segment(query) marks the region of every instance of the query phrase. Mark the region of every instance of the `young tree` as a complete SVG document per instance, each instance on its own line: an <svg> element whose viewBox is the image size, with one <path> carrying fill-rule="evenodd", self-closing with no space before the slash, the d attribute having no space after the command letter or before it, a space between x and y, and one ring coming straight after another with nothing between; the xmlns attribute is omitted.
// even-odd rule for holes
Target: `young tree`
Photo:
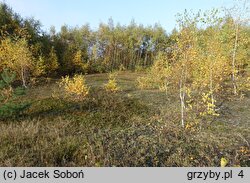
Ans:
<svg viewBox="0 0 250 183"><path fill-rule="evenodd" d="M109 79L107 84L105 84L105 89L107 92L111 92L114 93L120 90L118 86L116 78L117 78L117 73L110 73L109 75Z"/></svg>
<svg viewBox="0 0 250 183"><path fill-rule="evenodd" d="M185 127L186 109L186 102L188 95L187 95L190 90L191 86L191 84L193 64L197 57L197 18L199 17L199 13L193 18L185 11L184 15L179 17L179 21L178 19L180 31L177 40L174 50L174 56L176 60L176 63L174 69L176 74L179 87L179 93L181 108L181 123L182 127Z"/></svg>
<svg viewBox="0 0 250 183"><path fill-rule="evenodd" d="M18 115L30 106L30 104L26 102L15 101L18 97L25 94L25 92L24 88L16 87L16 88L12 86L12 84L15 80L15 73L12 72L6 69L4 69L4 70L0 72L0 119L12 118Z"/></svg>
<svg viewBox="0 0 250 183"><path fill-rule="evenodd" d="M34 76L38 77L39 76L44 75L46 72L45 58L44 57L40 55L38 58L38 60L34 61L34 70L33 72Z"/></svg>
<svg viewBox="0 0 250 183"><path fill-rule="evenodd" d="M52 47L48 56L46 65L47 69L46 67L48 73L51 73L57 70L59 66L58 61L58 60L54 47Z"/></svg>
<svg viewBox="0 0 250 183"><path fill-rule="evenodd" d="M240 53L239 54L239 50L240 40L241 42L244 38L242 40L241 35L241 30L242 24L245 24L249 22L250 21L249 14L248 5L249 7L247 0L239 0L231 10L227 10L228 15L226 16L231 17L232 23L230 29L231 27L232 31L231 33L233 38L232 57L231 65L232 69L231 73L232 79L233 91L234 95L237 95L238 93L237 75L239 72L237 68L238 68L239 63L237 63L237 58Z"/></svg>
<svg viewBox="0 0 250 183"><path fill-rule="evenodd" d="M89 88L86 84L84 75L74 75L73 78L69 78L69 76L63 77L62 78L61 83L60 81L59 86L63 89L65 93L64 94L66 98L67 99L72 100L77 102L85 100L87 96L89 93Z"/></svg>
<svg viewBox="0 0 250 183"><path fill-rule="evenodd" d="M83 63L83 59L81 50L78 50L75 54L73 60L74 68L75 72L86 72L87 70L88 64Z"/></svg>
<svg viewBox="0 0 250 183"><path fill-rule="evenodd" d="M28 74L31 70L33 66L33 59L34 59L31 52L30 51L26 40L22 38L23 39L12 40L12 39L8 37L1 41L0 48L0 56L1 64L3 68L8 68L17 73L19 78L21 79L24 87L27 87L27 80Z"/></svg>

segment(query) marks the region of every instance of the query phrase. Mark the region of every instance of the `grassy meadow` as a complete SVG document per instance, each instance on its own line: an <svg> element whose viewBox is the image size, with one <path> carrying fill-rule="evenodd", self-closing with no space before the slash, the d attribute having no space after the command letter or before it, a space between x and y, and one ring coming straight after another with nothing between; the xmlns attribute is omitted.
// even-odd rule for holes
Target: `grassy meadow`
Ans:
<svg viewBox="0 0 250 183"><path fill-rule="evenodd" d="M219 6L218 2L201 3L195 2L152 2L157 8L146 3L116 2L107 1L104 5L93 1L68 3L61 1L35 1L31 3L18 3L8 0L0 0L0 166L5 167L226 167L250 167L250 18L250 1L244 0L225 2ZM134 17L135 12L139 17L130 21L122 18ZM116 16L116 13L124 13L124 16ZM128 5L130 11L126 11L125 4ZM136 22L144 18L145 22ZM106 12L111 16L105 18ZM156 23L152 20L163 20ZM99 21L107 18L107 22Z"/></svg>
<svg viewBox="0 0 250 183"><path fill-rule="evenodd" d="M221 158L226 158L229 166L250 166L249 156L250 124L250 97L249 93L244 96L244 100L239 99L229 100L222 104L219 117L203 121L201 125L182 128L180 124L180 106L178 94L172 93L167 95L156 89L137 89L137 78L145 74L126 71L118 73L117 80L119 91L115 93L108 93L103 87L108 81L108 74L100 74L86 75L86 85L90 87L89 94L83 102L65 100L63 91L59 88L57 79L40 79L33 83L33 87L28 87L26 95L18 98L18 102L29 102L31 106L16 118L9 117L0 122L0 166L7 166L114 166L214 166L220 166Z"/></svg>

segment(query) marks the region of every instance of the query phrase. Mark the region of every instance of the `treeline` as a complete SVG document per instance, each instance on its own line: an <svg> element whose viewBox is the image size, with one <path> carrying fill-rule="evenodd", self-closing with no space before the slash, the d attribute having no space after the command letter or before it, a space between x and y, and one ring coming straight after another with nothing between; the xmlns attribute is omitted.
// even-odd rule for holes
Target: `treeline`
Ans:
<svg viewBox="0 0 250 183"><path fill-rule="evenodd" d="M7 55L8 46L12 44L16 44L21 47L19 41L22 40L23 47L30 51L29 58L30 62L25 64L26 70L33 71L28 74L52 76L71 74L78 72L85 73L107 72L117 69L127 69L134 70L139 67L146 67L152 64L157 53L166 49L171 41L163 28L159 25L145 27L142 25L138 25L133 21L127 26L115 25L111 18L107 24L101 23L97 30L92 30L88 24L81 27L76 27L62 26L60 32L57 33L54 27L51 27L49 34L41 29L41 23L33 18L24 19L14 12L7 4L0 3L0 11L1 19L0 21L1 53L0 57L1 61L0 67L1 71L5 67L12 67L7 63L14 59ZM10 49L14 46L12 45Z"/></svg>
<svg viewBox="0 0 250 183"><path fill-rule="evenodd" d="M0 73L5 67L17 73L19 79L23 81L25 87L28 78L42 76L54 76L71 75L75 73L96 73L113 71L117 69L124 70L137 70L141 68L145 68L152 65L159 54L164 53L169 61L176 62L181 56L175 56L177 48L185 52L190 45L183 42L187 48L182 48L178 45L178 41L182 34L184 29L191 28L198 32L194 35L189 35L191 39L196 39L197 35L202 36L204 40L199 42L200 48L205 46L207 40L214 36L210 30L221 34L224 45L228 45L230 50L228 59L232 56L234 60L240 55L235 53L241 49L245 53L243 58L239 58L241 61L234 67L247 68L249 65L248 61L249 55L247 51L249 48L247 40L243 41L240 40L243 34L249 39L249 25L242 22L237 23L237 29L234 18L230 15L226 15L221 21L219 25L213 25L208 23L202 27L198 27L199 24L195 25L192 23L173 31L171 34L166 34L165 30L159 25L145 27L137 24L133 20L128 26L115 25L111 18L107 24L101 23L97 30L92 30L88 24L81 27L76 27L62 26L60 32L56 32L54 27L51 28L49 33L42 31L40 22L31 18L25 19L16 13L5 3L0 3L0 10ZM231 53L230 51L234 50L235 54ZM239 32L243 33L239 37ZM236 44L234 42L237 35ZM239 72L245 72L240 69ZM241 47L237 47L240 43ZM186 20L183 20L182 25ZM236 35L236 30L239 30Z"/></svg>
<svg viewBox="0 0 250 183"><path fill-rule="evenodd" d="M159 51L163 51L167 46L168 38L164 30L160 25L156 25L153 27L144 27L133 22L129 26L114 25L114 24L111 18L107 24L101 23L96 31L91 30L89 26L85 25L80 28L76 27L72 28L65 26L62 27L60 32L56 34L52 29L50 36L58 56L62 73L83 72L91 73L96 72L104 72L111 71L115 69L134 69L138 66L148 66L152 64L155 57Z"/></svg>

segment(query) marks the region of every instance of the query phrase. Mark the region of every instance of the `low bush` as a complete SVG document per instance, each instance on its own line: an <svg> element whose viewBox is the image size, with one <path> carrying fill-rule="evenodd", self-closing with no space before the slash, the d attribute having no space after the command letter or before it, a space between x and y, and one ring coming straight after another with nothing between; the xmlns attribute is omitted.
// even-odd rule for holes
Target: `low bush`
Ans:
<svg viewBox="0 0 250 183"><path fill-rule="evenodd" d="M28 102L22 102L18 101L18 98L23 95L25 94L25 88L21 87L15 87L17 88L12 87L12 83L14 82L15 78L15 74L7 70L4 70L0 75L0 120L4 120L10 118L14 118L18 116L26 110L30 105L30 103Z"/></svg>
<svg viewBox="0 0 250 183"><path fill-rule="evenodd" d="M74 77L73 78L69 78L69 76L63 77L59 85L60 85L61 88L63 88L66 98L67 98L74 101L82 101L85 99L89 92L89 88L87 87L85 83L85 79L83 75L74 75Z"/></svg>
<svg viewBox="0 0 250 183"><path fill-rule="evenodd" d="M110 73L109 75L109 79L107 84L105 84L105 90L109 92L113 92L113 93L118 91L119 89L116 79L117 75L117 73Z"/></svg>

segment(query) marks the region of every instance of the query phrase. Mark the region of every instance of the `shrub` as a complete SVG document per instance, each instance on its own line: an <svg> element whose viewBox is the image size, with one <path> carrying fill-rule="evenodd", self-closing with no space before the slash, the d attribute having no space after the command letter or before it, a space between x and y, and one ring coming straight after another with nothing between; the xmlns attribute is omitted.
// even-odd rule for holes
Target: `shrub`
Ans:
<svg viewBox="0 0 250 183"><path fill-rule="evenodd" d="M17 98L17 97L25 94L25 89L21 87L13 88L11 85L12 83L15 79L15 74L8 71L9 70L5 70L1 73L0 78L0 118L1 120L12 117L16 117L18 115L30 106L31 105L27 102L23 102L21 103L14 100Z"/></svg>
<svg viewBox="0 0 250 183"><path fill-rule="evenodd" d="M66 98L67 98L74 101L82 101L85 99L89 92L89 88L87 87L85 83L85 79L83 75L75 75L72 79L67 76L62 78L61 82L59 84L64 90Z"/></svg>
<svg viewBox="0 0 250 183"><path fill-rule="evenodd" d="M111 92L116 92L120 89L119 88L117 85L116 76L117 78L117 73L110 73L109 76L109 80L107 84L105 84L105 87L106 91Z"/></svg>
<svg viewBox="0 0 250 183"><path fill-rule="evenodd" d="M164 53L159 53L154 64L150 69L148 72L147 76L143 77L139 77L137 80L138 86L138 88L142 89L149 88L158 88L163 91L166 90L167 90L168 84L168 78L170 75L170 67L168 62L167 57Z"/></svg>
<svg viewBox="0 0 250 183"><path fill-rule="evenodd" d="M136 65L135 68L135 72L138 72L136 73L141 72L145 72L146 70L146 68L140 65Z"/></svg>
<svg viewBox="0 0 250 183"><path fill-rule="evenodd" d="M126 69L124 65L122 63L119 67L119 71L126 71Z"/></svg>
<svg viewBox="0 0 250 183"><path fill-rule="evenodd" d="M153 88L152 83L152 79L147 76L145 77L139 77L137 80L137 85L139 89L148 89Z"/></svg>

